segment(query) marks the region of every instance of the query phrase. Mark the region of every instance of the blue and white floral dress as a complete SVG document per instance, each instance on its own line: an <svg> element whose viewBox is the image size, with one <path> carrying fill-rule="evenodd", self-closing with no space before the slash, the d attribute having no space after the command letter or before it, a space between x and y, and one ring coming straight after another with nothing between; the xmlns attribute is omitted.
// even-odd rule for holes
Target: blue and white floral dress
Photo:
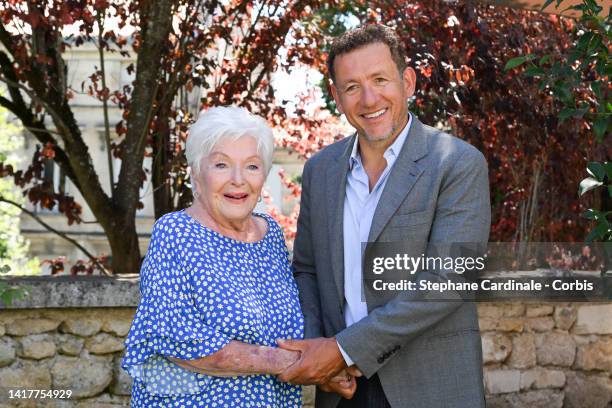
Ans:
<svg viewBox="0 0 612 408"><path fill-rule="evenodd" d="M282 230L269 215L256 214L267 221L268 231L259 242L247 243L231 239L203 226L182 210L162 216L155 224L147 254L142 265L140 289L142 297L126 342L126 353L121 365L134 378L131 407L301 407L301 388L281 381L271 375L256 375L221 377L200 374L183 369L165 358L172 357L188 360L201 358L216 352L233 340L254 344L275 347L277 338L303 338L303 316L300 309L296 284L292 276Z"/></svg>

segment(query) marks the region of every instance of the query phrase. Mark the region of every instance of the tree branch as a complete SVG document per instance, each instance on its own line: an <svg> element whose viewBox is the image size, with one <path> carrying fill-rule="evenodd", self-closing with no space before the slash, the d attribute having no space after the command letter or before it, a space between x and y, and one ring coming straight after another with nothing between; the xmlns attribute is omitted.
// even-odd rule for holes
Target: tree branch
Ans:
<svg viewBox="0 0 612 408"><path fill-rule="evenodd" d="M128 217L132 217L136 210L138 199L146 139L154 109L159 85L159 77L162 64L163 53L167 46L168 37L171 27L173 12L173 2L169 0L159 0L154 3L150 2L143 3L143 7L141 19L142 40L137 59L137 71L133 89L131 107L127 121L127 131L124 142L124 156L131 160L123 160L115 193L117 207Z"/></svg>
<svg viewBox="0 0 612 408"><path fill-rule="evenodd" d="M36 118L25 104L22 98L18 98L12 101L0 96L0 104L8 109L20 120L25 128L30 131L39 142L44 145L48 143L53 143L55 155L54 161L59 165L70 180L79 188L79 181L76 177L70 164L65 151L58 145L57 141L52 135L53 132L47 129L43 121ZM4 64L0 68L5 69ZM0 53L0 60L3 58Z"/></svg>
<svg viewBox="0 0 612 408"><path fill-rule="evenodd" d="M103 19L104 21L103 11L98 11L96 18L99 33L98 38L98 46L101 74L103 92L102 96L105 134L105 138L107 151L107 157L109 176L111 198L114 191L114 175L112 154L109 117L108 106L108 96L106 82L105 59L104 54L102 34L103 30Z"/></svg>
<svg viewBox="0 0 612 408"><path fill-rule="evenodd" d="M54 228L41 219L38 215L31 211L25 208L16 202L6 198L0 195L0 202L4 202L12 205L30 216L34 219L45 228L59 236L69 242L75 246L88 257L91 262L103 273L108 276L112 276L112 273L106 269L104 265L100 263L98 259L86 249L75 240L71 238L64 233Z"/></svg>
<svg viewBox="0 0 612 408"><path fill-rule="evenodd" d="M78 124L67 99L65 89L55 87L54 83L63 83L65 74L56 70L65 66L59 47L61 34L55 31L45 31L42 27L33 28L32 39L33 52L38 55L43 55L53 61L43 66L34 64L28 65L28 70L24 72L29 88L5 76L4 81L22 90L34 101L42 106L51 117L56 128L62 139L65 163L71 169L65 172L77 187L94 214L106 228L112 228L109 221L113 216L113 208L111 199L102 188L87 146L82 137ZM4 38L0 29L0 41L9 41L11 47L10 38ZM41 127L42 124L30 127Z"/></svg>

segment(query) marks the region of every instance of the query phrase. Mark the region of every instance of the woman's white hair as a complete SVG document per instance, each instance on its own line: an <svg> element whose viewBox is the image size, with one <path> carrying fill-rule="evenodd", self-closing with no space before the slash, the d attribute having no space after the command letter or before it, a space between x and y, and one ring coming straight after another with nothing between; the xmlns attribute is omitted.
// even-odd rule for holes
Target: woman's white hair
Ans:
<svg viewBox="0 0 612 408"><path fill-rule="evenodd" d="M200 163L203 157L208 156L219 141L226 138L233 140L246 136L253 137L257 143L257 150L263 162L264 170L267 177L272 165L274 142L272 131L264 119L251 113L245 108L227 106L223 107L214 107L200 113L198 119L189 129L185 152L188 164L192 170L192 174L200 174Z"/></svg>

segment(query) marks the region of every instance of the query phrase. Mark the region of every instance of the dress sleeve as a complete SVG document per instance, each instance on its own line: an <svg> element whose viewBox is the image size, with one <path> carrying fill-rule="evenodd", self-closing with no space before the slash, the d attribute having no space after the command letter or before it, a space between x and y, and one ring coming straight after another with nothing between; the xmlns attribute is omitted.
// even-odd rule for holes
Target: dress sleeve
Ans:
<svg viewBox="0 0 612 408"><path fill-rule="evenodd" d="M167 356L187 360L193 360L213 354L229 343L232 339L207 325L195 306L192 294L193 289L188 270L178 255L179 249L186 239L180 225L163 218L156 223L152 234L151 242L141 269L141 281L140 285L141 297L130 332L126 340L126 350L122 366L130 375L141 382L151 395L177 395L198 393L210 377L186 370L169 361Z"/></svg>

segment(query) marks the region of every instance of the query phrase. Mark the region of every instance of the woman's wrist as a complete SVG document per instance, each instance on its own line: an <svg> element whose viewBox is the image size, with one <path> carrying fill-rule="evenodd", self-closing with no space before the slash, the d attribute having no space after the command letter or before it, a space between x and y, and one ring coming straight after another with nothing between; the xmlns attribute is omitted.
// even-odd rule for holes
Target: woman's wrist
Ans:
<svg viewBox="0 0 612 408"><path fill-rule="evenodd" d="M285 350L278 348L270 348L267 352L266 360L267 360L269 364L270 374L278 375L285 371L289 367L296 362L299 358L299 352L287 350Z"/></svg>

